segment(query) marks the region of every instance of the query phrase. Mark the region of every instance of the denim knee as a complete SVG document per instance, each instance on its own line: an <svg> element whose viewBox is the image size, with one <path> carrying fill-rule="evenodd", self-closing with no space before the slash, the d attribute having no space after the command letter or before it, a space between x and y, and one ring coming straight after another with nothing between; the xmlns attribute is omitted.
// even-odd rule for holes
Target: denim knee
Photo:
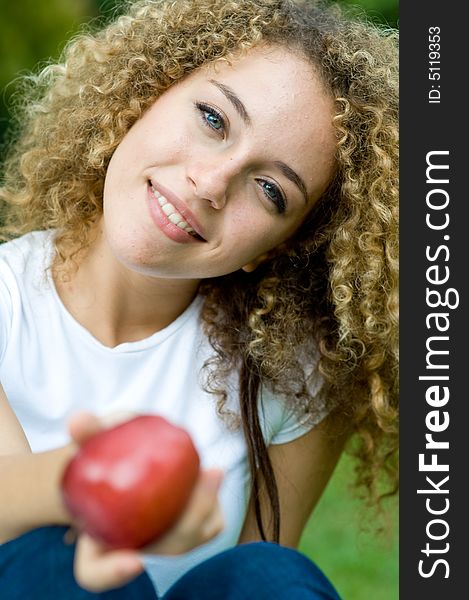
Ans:
<svg viewBox="0 0 469 600"><path fill-rule="evenodd" d="M0 599L5 600L23 600L27 599L44 600L157 600L156 593L147 574L144 573L127 585L117 589L95 594L85 590L76 583L73 574L73 565L75 546L64 541L66 527L52 526L33 530L0 546Z"/></svg>
<svg viewBox="0 0 469 600"><path fill-rule="evenodd" d="M339 596L330 582L320 569L304 555L293 549L267 542L253 542L239 545L215 556L195 567L181 578L164 596L164 600L242 600L323 600L340 600Z"/></svg>

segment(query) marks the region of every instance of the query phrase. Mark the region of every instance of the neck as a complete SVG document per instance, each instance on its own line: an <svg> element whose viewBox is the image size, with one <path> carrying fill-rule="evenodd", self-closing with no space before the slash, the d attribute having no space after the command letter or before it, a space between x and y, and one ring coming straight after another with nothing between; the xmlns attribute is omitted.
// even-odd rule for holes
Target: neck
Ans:
<svg viewBox="0 0 469 600"><path fill-rule="evenodd" d="M60 271L54 269L54 280L57 291L65 307L77 321L105 346L112 347L122 343L141 340L166 327L178 317L189 305L197 294L199 280L169 279L148 276L128 269L118 261L104 244L95 241L80 262L78 269L65 278L60 276Z"/></svg>

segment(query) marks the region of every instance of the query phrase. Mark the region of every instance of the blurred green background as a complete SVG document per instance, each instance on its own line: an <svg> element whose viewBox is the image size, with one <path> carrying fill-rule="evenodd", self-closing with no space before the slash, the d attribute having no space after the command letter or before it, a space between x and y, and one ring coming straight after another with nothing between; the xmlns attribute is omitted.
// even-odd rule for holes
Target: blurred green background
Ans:
<svg viewBox="0 0 469 600"><path fill-rule="evenodd" d="M398 515L397 498L392 499L387 505L384 516L377 520L375 514L366 510L350 489L353 472L353 465L349 457L343 456L319 504L311 518L301 540L300 549L317 562L333 582L344 600L398 600ZM9 108L17 77L38 68L48 60L57 58L66 41L85 23L109 13L120 0L0 0L0 159L10 116ZM398 0L341 0L347 4L354 5L372 20L394 27L398 27ZM385 533L376 533L381 526L385 528Z"/></svg>
<svg viewBox="0 0 469 600"><path fill-rule="evenodd" d="M350 457L344 453L302 536L299 549L317 563L333 583L343 600L395 600L399 599L398 510L398 498L394 497L383 501L383 510L379 517L361 503L351 485L353 478L353 463Z"/></svg>
<svg viewBox="0 0 469 600"><path fill-rule="evenodd" d="M9 108L17 77L37 68L50 59L56 59L68 38L76 32L82 24L98 17L108 14L119 4L119 0L0 0L0 161L2 156L1 144L4 140L10 117ZM398 22L398 0L341 0L342 2L359 7L373 20L395 26Z"/></svg>

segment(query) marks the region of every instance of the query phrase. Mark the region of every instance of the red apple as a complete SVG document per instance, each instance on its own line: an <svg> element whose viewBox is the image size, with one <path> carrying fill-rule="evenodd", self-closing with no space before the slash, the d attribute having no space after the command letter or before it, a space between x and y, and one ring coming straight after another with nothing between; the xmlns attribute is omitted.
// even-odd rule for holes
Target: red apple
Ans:
<svg viewBox="0 0 469 600"><path fill-rule="evenodd" d="M62 492L66 507L82 529L111 548L139 548L153 541L170 529L185 508L198 477L200 463L198 454L188 433L159 416L141 415L108 429L101 431L87 440L66 467L62 481Z"/></svg>

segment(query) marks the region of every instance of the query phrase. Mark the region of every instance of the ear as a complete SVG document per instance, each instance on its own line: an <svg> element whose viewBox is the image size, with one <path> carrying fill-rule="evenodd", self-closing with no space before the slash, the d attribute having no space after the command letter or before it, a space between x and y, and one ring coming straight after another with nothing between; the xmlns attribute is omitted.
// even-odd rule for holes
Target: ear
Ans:
<svg viewBox="0 0 469 600"><path fill-rule="evenodd" d="M268 252L261 255L249 263L248 263L242 267L242 270L246 272L246 273L250 273L254 271L258 266L267 260L271 259L277 256L285 251L288 247L285 241L278 246L272 249Z"/></svg>
<svg viewBox="0 0 469 600"><path fill-rule="evenodd" d="M246 273L250 273L254 271L261 264L266 261L269 257L269 253L264 253L249 263L248 263L242 267L242 270L246 272Z"/></svg>

